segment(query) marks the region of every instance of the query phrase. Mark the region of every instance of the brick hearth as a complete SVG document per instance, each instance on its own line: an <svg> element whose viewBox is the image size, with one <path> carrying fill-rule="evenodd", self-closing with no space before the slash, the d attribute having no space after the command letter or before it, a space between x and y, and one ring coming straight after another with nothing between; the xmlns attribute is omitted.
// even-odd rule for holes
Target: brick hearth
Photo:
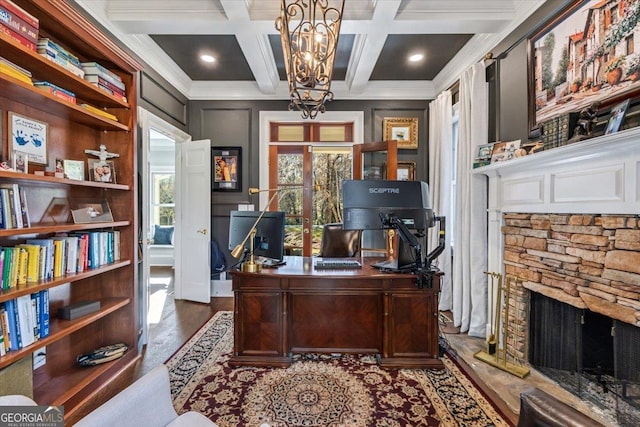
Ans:
<svg viewBox="0 0 640 427"><path fill-rule="evenodd" d="M515 308L528 305L528 293L525 289L538 293L581 309L586 309L640 327L640 217L636 215L609 215L504 213L502 231L504 238L504 260L506 276L518 276L516 289L512 289L510 305ZM526 328L511 326L509 346L518 359L526 359ZM510 318L509 325L527 325L527 318ZM511 310L517 315L526 316L526 310Z"/></svg>

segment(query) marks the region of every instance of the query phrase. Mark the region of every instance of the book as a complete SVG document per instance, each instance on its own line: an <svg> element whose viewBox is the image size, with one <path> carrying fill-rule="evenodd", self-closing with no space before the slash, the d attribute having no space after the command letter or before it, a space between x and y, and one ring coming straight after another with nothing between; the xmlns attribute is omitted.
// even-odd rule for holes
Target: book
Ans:
<svg viewBox="0 0 640 427"><path fill-rule="evenodd" d="M40 304L41 302L38 293L34 293L30 295L31 301L33 319L34 327L34 338L36 341L41 338L40 333L40 311L41 309Z"/></svg>
<svg viewBox="0 0 640 427"><path fill-rule="evenodd" d="M22 342L18 325L17 308L15 299L5 301L5 309L7 312L7 318L9 334L10 350L19 350L22 346Z"/></svg>
<svg viewBox="0 0 640 427"><path fill-rule="evenodd" d="M32 308L31 295L24 295L16 298L17 318L19 331L22 341L22 347L25 347L35 342L34 331L34 321Z"/></svg>
<svg viewBox="0 0 640 427"><path fill-rule="evenodd" d="M44 280L50 280L53 278L54 260L54 241L51 239L28 239L26 242L27 244L38 245L44 248L46 253L45 259Z"/></svg>
<svg viewBox="0 0 640 427"><path fill-rule="evenodd" d="M40 272L40 262L41 246L37 245L29 244L21 244L21 245L16 246L25 250L27 254L27 276L26 281L30 283L36 282L39 280Z"/></svg>
<svg viewBox="0 0 640 427"><path fill-rule="evenodd" d="M7 314L4 305L4 303L0 303L0 325L2 329L2 345L0 349L0 355L4 355L8 351L10 347L9 340L9 328L7 318Z"/></svg>
<svg viewBox="0 0 640 427"><path fill-rule="evenodd" d="M44 81L38 81L33 83L35 87L62 99L68 102L75 104L76 102L76 97L74 93L70 91L64 89L51 83Z"/></svg>
<svg viewBox="0 0 640 427"><path fill-rule="evenodd" d="M3 310L4 310L2 305L0 303L0 357L5 355L6 354L5 341L3 325L1 318Z"/></svg>
<svg viewBox="0 0 640 427"><path fill-rule="evenodd" d="M31 223L28 208L28 206L26 194L26 190L23 188L19 188L19 193L21 206L21 210L23 222L24 227L31 227Z"/></svg>
<svg viewBox="0 0 640 427"><path fill-rule="evenodd" d="M45 289L38 293L40 301L40 308L41 306L40 315L40 334L41 338L47 337L50 333L50 318L49 295L49 290Z"/></svg>
<svg viewBox="0 0 640 427"><path fill-rule="evenodd" d="M93 113L112 120L114 121L118 121L118 117L114 115L105 111L99 109L99 108L91 106L91 105L83 103L82 103L78 105L82 106L81 107L86 109Z"/></svg>
<svg viewBox="0 0 640 427"><path fill-rule="evenodd" d="M82 68L81 63L78 57L65 48L60 45L49 38L40 38L37 42L37 46L41 52L42 51L48 50L52 52L57 56L61 57L69 61L70 63L79 68Z"/></svg>
<svg viewBox="0 0 640 427"><path fill-rule="evenodd" d="M4 5L0 4L0 22L5 24L8 28L12 29L17 33L26 39L36 44L38 40L38 29L34 27L29 23L23 19L20 15L13 12Z"/></svg>
<svg viewBox="0 0 640 427"><path fill-rule="evenodd" d="M86 74L93 75L97 75L101 76L115 84L118 84L122 82L122 80L119 75L118 75L96 62L81 62L81 66Z"/></svg>
<svg viewBox="0 0 640 427"><path fill-rule="evenodd" d="M21 247L16 247L16 251L18 255L17 264L17 285L27 285L28 269L28 254L27 250Z"/></svg>
<svg viewBox="0 0 640 427"><path fill-rule="evenodd" d="M0 73L8 76L20 81L29 85L33 85L31 78L27 75L19 71L3 62L0 62Z"/></svg>
<svg viewBox="0 0 640 427"><path fill-rule="evenodd" d="M109 89L122 95L125 95L125 86L124 82L118 81L120 82L115 83L105 78L100 75L92 74L85 74L84 79L91 83L97 83L102 85Z"/></svg>
<svg viewBox="0 0 640 427"><path fill-rule="evenodd" d="M0 22L0 33L4 34L18 44L32 51L36 51L36 44L32 42L25 38L21 35L5 25L4 23Z"/></svg>
<svg viewBox="0 0 640 427"><path fill-rule="evenodd" d="M24 226L22 209L22 205L20 197L20 190L18 184L4 183L0 183L0 189L4 189L8 190L8 195L10 210L12 226L11 228L23 228ZM4 202L3 205L4 208Z"/></svg>
<svg viewBox="0 0 640 427"><path fill-rule="evenodd" d="M29 13L12 1L10 0L0 0L0 6L10 11L22 19L34 28L39 30L39 19Z"/></svg>
<svg viewBox="0 0 640 427"><path fill-rule="evenodd" d="M66 256L65 252L66 248L65 240L53 239L54 249L54 262L53 277L63 277L66 266L64 262Z"/></svg>

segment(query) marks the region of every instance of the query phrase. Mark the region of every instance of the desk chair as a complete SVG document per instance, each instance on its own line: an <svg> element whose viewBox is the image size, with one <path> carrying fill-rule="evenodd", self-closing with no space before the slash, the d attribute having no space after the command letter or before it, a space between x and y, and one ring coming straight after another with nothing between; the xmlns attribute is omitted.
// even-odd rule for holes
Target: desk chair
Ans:
<svg viewBox="0 0 640 427"><path fill-rule="evenodd" d="M361 230L343 230L343 223L331 223L324 225L323 230L319 256L328 258L351 257L355 257L360 255L361 239Z"/></svg>

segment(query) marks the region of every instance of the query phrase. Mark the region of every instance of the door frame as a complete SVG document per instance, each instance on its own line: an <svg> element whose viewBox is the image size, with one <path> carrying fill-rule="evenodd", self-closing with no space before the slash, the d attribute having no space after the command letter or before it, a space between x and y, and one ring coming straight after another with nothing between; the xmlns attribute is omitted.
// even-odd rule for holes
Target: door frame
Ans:
<svg viewBox="0 0 640 427"><path fill-rule="evenodd" d="M139 199L141 203L141 214L140 229L138 235L138 245L142 255L139 274L140 295L141 299L139 303L140 311L140 323L142 327L138 339L140 345L147 344L148 338L149 283L150 277L149 242L152 238L149 207L150 206L151 174L149 159L150 142L149 129L151 128L173 139L176 145L192 140L191 136L142 107L138 106L138 121L140 132L141 149L139 153L140 192ZM178 168L175 164L176 183L178 178ZM176 210L179 202L176 198Z"/></svg>
<svg viewBox="0 0 640 427"><path fill-rule="evenodd" d="M276 122L301 123L310 121L315 122L353 122L353 145L364 143L364 111L328 111L322 114L315 119L302 119L299 112L293 111L261 111L259 115L260 127L259 154L259 165L268 165L259 169L259 188L267 188L269 184L269 155L270 133L270 122ZM263 209L267 204L269 196L268 192L262 192L259 196L259 209Z"/></svg>

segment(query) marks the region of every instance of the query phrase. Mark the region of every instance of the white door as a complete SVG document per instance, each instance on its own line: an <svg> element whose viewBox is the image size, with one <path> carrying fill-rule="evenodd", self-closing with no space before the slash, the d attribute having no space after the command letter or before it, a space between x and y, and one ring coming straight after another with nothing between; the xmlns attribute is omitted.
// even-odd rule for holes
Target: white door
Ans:
<svg viewBox="0 0 640 427"><path fill-rule="evenodd" d="M175 254L176 260L175 275L176 279L175 292L175 298L210 303L210 198L211 186L210 182L211 148L210 140L188 142L178 145L176 163L177 167L176 182L177 193Z"/></svg>

